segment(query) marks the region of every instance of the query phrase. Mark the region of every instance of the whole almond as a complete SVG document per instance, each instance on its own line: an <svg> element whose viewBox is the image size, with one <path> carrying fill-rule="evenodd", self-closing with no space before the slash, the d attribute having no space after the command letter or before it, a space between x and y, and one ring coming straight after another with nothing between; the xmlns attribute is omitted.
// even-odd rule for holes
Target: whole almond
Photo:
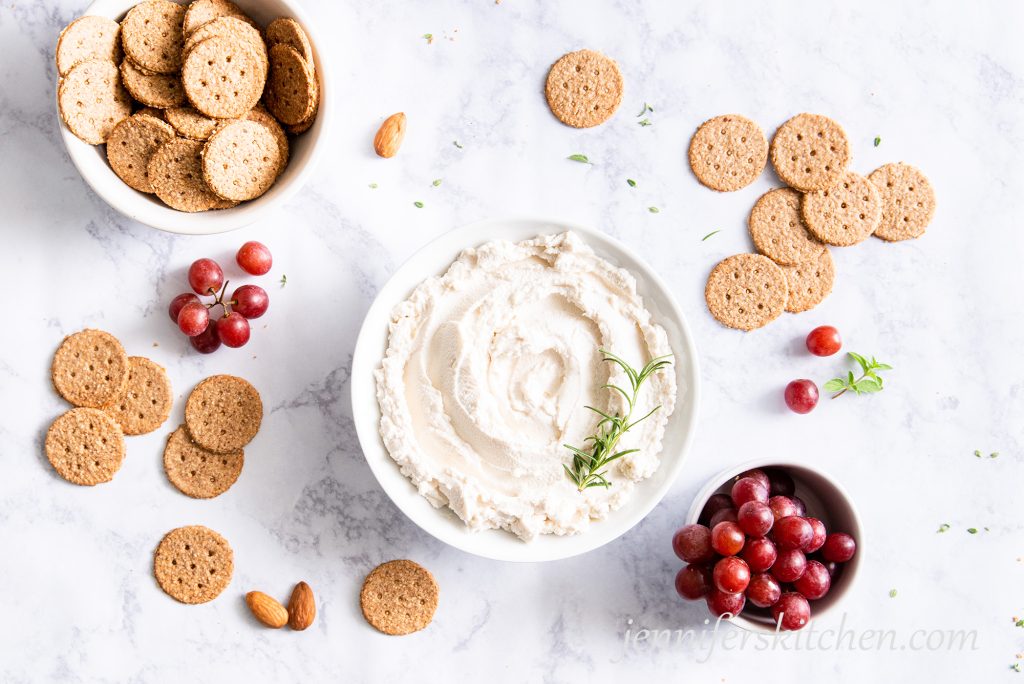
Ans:
<svg viewBox="0 0 1024 684"><path fill-rule="evenodd" d="M272 597L262 592L252 591L245 595L246 602L255 618L264 625L273 628L280 628L287 624L289 617L288 612L282 604Z"/></svg>
<svg viewBox="0 0 1024 684"><path fill-rule="evenodd" d="M288 604L288 624L294 630L304 630L313 624L316 614L316 607L313 592L307 583L299 582L294 588Z"/></svg>
<svg viewBox="0 0 1024 684"><path fill-rule="evenodd" d="M385 158L393 157L399 150L405 135L406 117L405 113L399 112L387 118L382 124L374 138L374 148L378 156Z"/></svg>

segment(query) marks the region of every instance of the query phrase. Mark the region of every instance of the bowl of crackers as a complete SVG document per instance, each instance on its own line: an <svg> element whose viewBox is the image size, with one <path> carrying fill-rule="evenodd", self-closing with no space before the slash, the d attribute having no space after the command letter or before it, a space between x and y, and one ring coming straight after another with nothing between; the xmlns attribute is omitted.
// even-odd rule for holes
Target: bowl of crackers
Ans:
<svg viewBox="0 0 1024 684"><path fill-rule="evenodd" d="M298 192L315 168L332 112L315 31L307 15L294 0L200 0L176 2L169 0L98 0L61 32L56 45L58 119L68 154L85 181L107 203L122 214L154 228L182 234L211 234L233 230L257 221Z"/></svg>

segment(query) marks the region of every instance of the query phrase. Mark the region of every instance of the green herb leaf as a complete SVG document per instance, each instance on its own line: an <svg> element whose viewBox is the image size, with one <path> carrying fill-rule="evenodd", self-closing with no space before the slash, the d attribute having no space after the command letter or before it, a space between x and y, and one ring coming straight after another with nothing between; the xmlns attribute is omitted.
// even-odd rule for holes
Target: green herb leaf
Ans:
<svg viewBox="0 0 1024 684"><path fill-rule="evenodd" d="M897 594L897 590L894 588L889 591L889 597L891 598L895 598Z"/></svg>
<svg viewBox="0 0 1024 684"><path fill-rule="evenodd" d="M857 395L863 394L876 393L882 390L884 385L883 379L877 372L892 369L890 365L878 362L875 357L871 357L870 361L862 355L852 352L848 352L848 356L860 366L862 373L859 378L855 376L853 371L848 371L847 376L831 379L824 384L825 391L835 393L832 398L837 398L848 391L852 391Z"/></svg>
<svg viewBox="0 0 1024 684"><path fill-rule="evenodd" d="M1018 619L1015 623L1016 628L1017 627L1024 627L1024 618L1020 619Z"/></svg>
<svg viewBox="0 0 1024 684"><path fill-rule="evenodd" d="M980 450L976 449L974 452L975 457L977 458L981 458L982 455Z"/></svg>
<svg viewBox="0 0 1024 684"><path fill-rule="evenodd" d="M442 183L442 179L438 178L433 181L432 184L433 187L439 187Z"/></svg>
<svg viewBox="0 0 1024 684"><path fill-rule="evenodd" d="M433 35L430 33L426 33L422 35L422 38L426 40L427 44L431 44L433 41Z"/></svg>
<svg viewBox="0 0 1024 684"><path fill-rule="evenodd" d="M1019 661L1010 666L1011 667L1009 668L1018 673L1022 672L1022 665Z"/></svg>
<svg viewBox="0 0 1024 684"><path fill-rule="evenodd" d="M937 533L942 533L946 532L950 529L950 525L946 523L944 523L939 526Z"/></svg>
<svg viewBox="0 0 1024 684"><path fill-rule="evenodd" d="M881 139L878 135L874 139L874 147L878 147L880 145Z"/></svg>
<svg viewBox="0 0 1024 684"><path fill-rule="evenodd" d="M654 112L653 108L649 106L649 104L645 102L641 111L641 112L636 115L638 118L643 116L649 112L652 113Z"/></svg>
<svg viewBox="0 0 1024 684"><path fill-rule="evenodd" d="M566 159L581 163L589 164L591 163L586 155L580 154L573 154L569 156Z"/></svg>
<svg viewBox="0 0 1024 684"><path fill-rule="evenodd" d="M704 236L701 241L705 241L712 236L722 231L719 229L711 232Z"/></svg>
<svg viewBox="0 0 1024 684"><path fill-rule="evenodd" d="M846 383L841 379L837 378L828 381L824 384L823 389L827 392L837 392L842 390L846 387Z"/></svg>
<svg viewBox="0 0 1024 684"><path fill-rule="evenodd" d="M854 386L856 393L872 393L882 391L882 384L880 380L873 377L865 377L855 382Z"/></svg>
<svg viewBox="0 0 1024 684"><path fill-rule="evenodd" d="M640 126L644 127L651 126L652 122L647 118L645 118L638 122Z"/></svg>
<svg viewBox="0 0 1024 684"><path fill-rule="evenodd" d="M283 273L279 281L281 287L283 288L287 283L287 276Z"/></svg>
<svg viewBox="0 0 1024 684"><path fill-rule="evenodd" d="M660 213L660 209L656 206L652 206L648 208L648 211L655 214Z"/></svg>
<svg viewBox="0 0 1024 684"><path fill-rule="evenodd" d="M376 189L378 188L378 184L374 182L375 183L370 183L368 187L371 189Z"/></svg>
<svg viewBox="0 0 1024 684"><path fill-rule="evenodd" d="M420 201L416 201L413 203L416 208L422 208L424 207L424 203Z"/></svg>
<svg viewBox="0 0 1024 684"><path fill-rule="evenodd" d="M996 458L1000 455L999 452L992 452L989 457L992 459Z"/></svg>
<svg viewBox="0 0 1024 684"><path fill-rule="evenodd" d="M978 533L978 531L976 528L972 527L971 528L967 528L967 532L973 535Z"/></svg>
<svg viewBox="0 0 1024 684"><path fill-rule="evenodd" d="M460 144L457 140L453 140L453 145L459 149L463 149L463 145Z"/></svg>
<svg viewBox="0 0 1024 684"><path fill-rule="evenodd" d="M636 187L637 184L635 180L627 178L626 180L627 184L631 187Z"/></svg>

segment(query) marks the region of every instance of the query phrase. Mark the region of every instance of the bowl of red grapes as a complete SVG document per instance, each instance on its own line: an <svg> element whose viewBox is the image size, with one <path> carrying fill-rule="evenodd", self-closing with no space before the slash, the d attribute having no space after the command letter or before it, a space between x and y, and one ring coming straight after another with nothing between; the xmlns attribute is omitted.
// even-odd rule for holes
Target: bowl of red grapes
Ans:
<svg viewBox="0 0 1024 684"><path fill-rule="evenodd" d="M686 519L687 523L676 531L671 542L676 555L685 563L674 579L677 593L685 600L705 602L713 618L723 617L744 628L764 632L800 630L838 604L853 582L862 550L859 517L848 495L832 478L809 466L761 460L732 468L715 477L697 496Z"/></svg>

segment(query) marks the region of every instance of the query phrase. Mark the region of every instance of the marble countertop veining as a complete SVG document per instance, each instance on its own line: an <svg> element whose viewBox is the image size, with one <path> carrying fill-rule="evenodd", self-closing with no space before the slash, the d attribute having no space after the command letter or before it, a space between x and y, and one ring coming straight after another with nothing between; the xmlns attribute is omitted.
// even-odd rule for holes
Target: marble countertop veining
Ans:
<svg viewBox="0 0 1024 684"><path fill-rule="evenodd" d="M80 179L61 146L53 103L53 47L60 28L86 8L84 0L5 0L0 7L0 466L0 676L3 681L430 681L423 668L498 681L793 681L810 673L836 680L1012 681L1024 634L1010 619L1024 613L1024 541L1019 504L1024 464L1024 317L1022 313L1024 98L1023 4L991 2L725 3L666 0L440 0L307 0L308 11L324 28L339 112L331 149L311 183L276 215L240 233L176 238L113 213ZM490 562L455 551L424 535L387 500L362 459L352 425L348 380L355 337L372 297L398 265L433 236L476 219L525 214L589 224L625 240L666 278L694 326L705 381L700 426L686 469L662 504L628 535L591 554L542 566ZM746 335L723 329L706 312L702 295L707 271L720 257L751 249L744 222L754 199L778 182L770 171L743 191L722 195L699 187L685 163L689 135L708 116L735 111L750 116L769 131L800 110L829 114L846 126L858 172L903 159L924 169L937 189L938 213L927 234L918 241L837 249L836 291L818 309ZM669 538L704 480L731 463L769 454L815 463L839 476L859 506L865 523L862 572L845 606L844 630L894 630L897 646L834 650L658 640L652 631L703 628L705 606L677 600ZM41 450L46 428L65 406L49 387L49 359L62 336L87 325L106 329L168 369L178 401L165 429L128 440L128 459L112 483L96 488L71 487L54 475ZM268 410L240 481L211 502L187 499L168 484L160 467L161 442L182 415L182 399L197 380L215 372L237 373L258 385ZM205 357L192 353L165 316L166 303L184 287L184 268L200 255L228 260L246 238L272 246L271 308L246 348ZM226 535L236 552L235 578L223 597L199 608L179 605L161 593L151 576L152 549L166 530L187 523L204 523ZM581 47L597 48L618 60L626 77L624 104L609 124L573 131L551 118L541 93L547 66L562 53ZM356 600L363 576L378 563L399 556L427 565L441 583L441 605L430 629L406 638L386 638L364 624ZM882 395L827 401L808 417L789 415L779 400L785 382L805 375L821 382L846 367L840 359L815 360L799 350L803 334L823 322L839 326L849 349L877 355L896 366ZM311 583L321 600L317 623L305 634L257 628L240 598L251 587L284 596L299 578ZM369 141L384 116L403 110L410 130L398 159L375 159ZM973 650L915 649L906 644L917 630L974 630ZM644 101L654 107L649 128L636 125ZM587 154L593 166L565 160L572 153ZM840 628L839 615L817 628Z"/></svg>

